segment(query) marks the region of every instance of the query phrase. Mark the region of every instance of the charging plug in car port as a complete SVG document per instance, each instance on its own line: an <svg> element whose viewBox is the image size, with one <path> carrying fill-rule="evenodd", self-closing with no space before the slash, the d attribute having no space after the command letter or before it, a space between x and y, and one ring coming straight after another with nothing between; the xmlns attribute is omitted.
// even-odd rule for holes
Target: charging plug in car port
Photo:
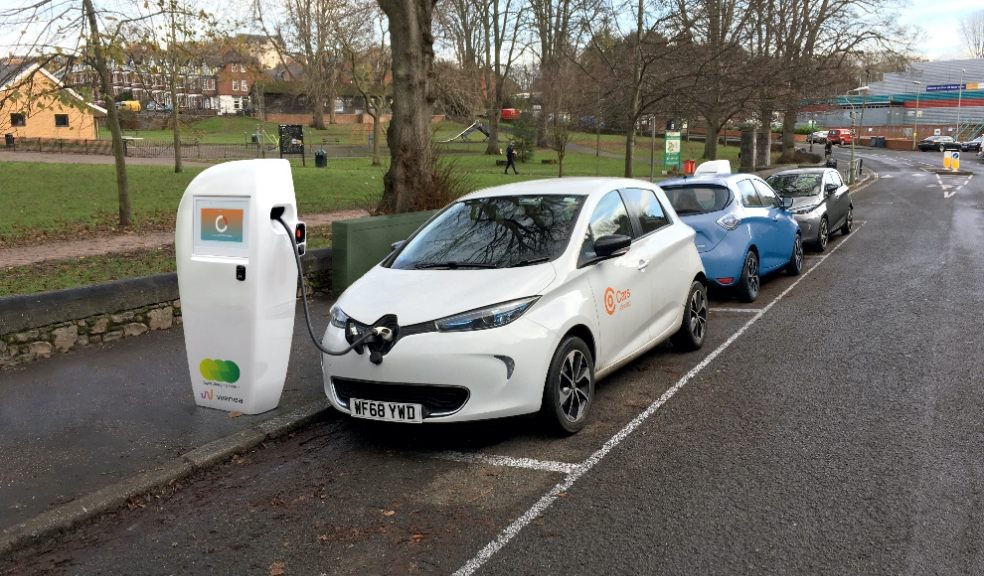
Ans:
<svg viewBox="0 0 984 576"><path fill-rule="evenodd" d="M356 352L361 354L364 349L368 349L370 362L377 365L382 363L383 357L392 349L399 337L399 325L396 315L389 314L381 317L370 326L359 325L350 320L345 331L346 340L353 345Z"/></svg>

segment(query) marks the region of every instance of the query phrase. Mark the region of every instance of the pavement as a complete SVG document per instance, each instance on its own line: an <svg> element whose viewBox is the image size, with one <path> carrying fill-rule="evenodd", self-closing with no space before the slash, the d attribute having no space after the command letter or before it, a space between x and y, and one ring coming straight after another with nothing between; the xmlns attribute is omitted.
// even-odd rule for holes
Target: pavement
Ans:
<svg viewBox="0 0 984 576"><path fill-rule="evenodd" d="M305 331L302 308L298 307L287 379L279 408L260 415L237 415L196 406L189 377L182 328L174 328L66 354L0 372L0 421L4 430L0 437L0 556L18 546L35 541L126 503L131 498L165 485L297 427L328 410L320 374L320 358ZM318 331L327 325L328 301L311 300L312 321Z"/></svg>
<svg viewBox="0 0 984 576"><path fill-rule="evenodd" d="M257 416L237 415L195 406L186 361L182 328L177 328L86 349L0 372L0 418L5 433L0 434L0 557L24 547L46 542L64 531L121 508L142 505L144 496L198 475L216 463L235 461L238 456L311 422L327 422L328 427L336 425L323 393L318 353L311 347L299 305L288 374L280 406L275 410ZM327 324L328 301L312 301L316 333ZM490 435L488 428L477 427L479 444ZM558 453L558 461L572 457ZM520 476L508 482L524 482Z"/></svg>

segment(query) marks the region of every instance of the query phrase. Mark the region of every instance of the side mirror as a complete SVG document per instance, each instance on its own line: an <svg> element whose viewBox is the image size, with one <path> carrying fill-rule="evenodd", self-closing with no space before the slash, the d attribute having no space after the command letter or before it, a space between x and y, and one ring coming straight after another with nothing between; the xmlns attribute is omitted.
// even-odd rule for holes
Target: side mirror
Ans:
<svg viewBox="0 0 984 576"><path fill-rule="evenodd" d="M825 196L828 196L834 193L839 189L838 185L831 183L829 183L825 185Z"/></svg>
<svg viewBox="0 0 984 576"><path fill-rule="evenodd" d="M394 242L390 245L391 251L391 252L394 251L399 250L406 242L406 240L401 240L399 241Z"/></svg>
<svg viewBox="0 0 984 576"><path fill-rule="evenodd" d="M794 202L794 198L792 197L783 196L781 199L782 208L788 210L793 206Z"/></svg>
<svg viewBox="0 0 984 576"><path fill-rule="evenodd" d="M597 239L594 243L594 250L598 257L605 258L611 257L629 248L631 244L631 237L624 235L616 234L603 236Z"/></svg>

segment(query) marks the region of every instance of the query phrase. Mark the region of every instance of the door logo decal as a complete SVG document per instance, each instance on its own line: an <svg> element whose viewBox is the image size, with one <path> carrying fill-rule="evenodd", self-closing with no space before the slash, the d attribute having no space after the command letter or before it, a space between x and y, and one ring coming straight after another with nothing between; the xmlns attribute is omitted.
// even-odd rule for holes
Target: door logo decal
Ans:
<svg viewBox="0 0 984 576"><path fill-rule="evenodd" d="M606 313L610 316L619 310L626 310L631 304L630 298L632 292L628 289L624 290L616 290L609 286L605 291L604 296L604 304Z"/></svg>

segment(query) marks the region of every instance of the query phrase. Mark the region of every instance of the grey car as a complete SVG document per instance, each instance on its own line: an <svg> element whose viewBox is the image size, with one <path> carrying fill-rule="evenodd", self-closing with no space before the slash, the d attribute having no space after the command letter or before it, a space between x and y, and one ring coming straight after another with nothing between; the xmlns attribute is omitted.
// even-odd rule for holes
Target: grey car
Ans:
<svg viewBox="0 0 984 576"><path fill-rule="evenodd" d="M838 230L846 235L851 232L853 225L853 204L849 190L836 169L819 167L787 170L772 175L766 180L782 197L794 199L790 209L799 225L804 243L809 242L819 251L825 250L831 233Z"/></svg>

